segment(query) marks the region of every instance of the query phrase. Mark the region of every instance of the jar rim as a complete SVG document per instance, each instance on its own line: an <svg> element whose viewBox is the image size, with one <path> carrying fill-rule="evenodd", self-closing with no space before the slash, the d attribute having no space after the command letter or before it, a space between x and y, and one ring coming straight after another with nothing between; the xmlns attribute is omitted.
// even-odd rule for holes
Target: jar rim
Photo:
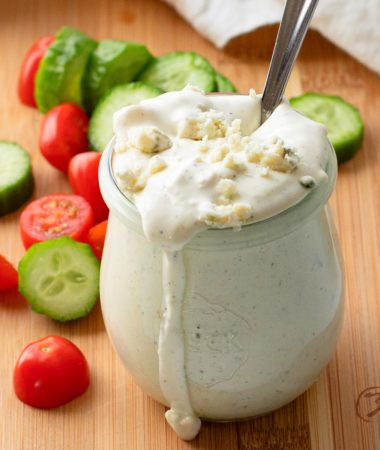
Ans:
<svg viewBox="0 0 380 450"><path fill-rule="evenodd" d="M209 228L197 234L186 244L186 248L197 249L217 249L230 245L242 247L262 244L286 236L294 231L320 211L326 204L335 186L337 174L337 162L336 153L328 140L328 147L329 155L326 167L328 181L313 189L300 201L279 213L268 218L242 225L241 230L235 230L231 228ZM144 235L142 227L141 217L136 207L124 194L119 187L113 173L112 166L113 149L115 140L113 136L103 153L99 168L99 182L102 195L111 212L115 214L123 222L140 234Z"/></svg>

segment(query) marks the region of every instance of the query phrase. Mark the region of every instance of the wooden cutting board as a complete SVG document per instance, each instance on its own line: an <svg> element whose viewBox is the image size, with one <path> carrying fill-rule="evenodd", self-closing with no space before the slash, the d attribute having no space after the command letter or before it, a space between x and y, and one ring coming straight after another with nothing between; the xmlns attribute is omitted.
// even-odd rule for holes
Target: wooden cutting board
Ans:
<svg viewBox="0 0 380 450"><path fill-rule="evenodd" d="M289 405L270 415L243 423L223 424L205 423L198 438L189 443L181 442L164 422L164 408L143 394L130 378L113 351L105 331L99 306L85 319L63 325L32 312L24 300L15 292L0 295L0 450L178 450L193 449L216 450L373 450L380 449L380 264L379 260L380 218L380 77L371 72L326 41L318 33L312 32L307 37L297 66L292 75L287 94L294 95L309 89L341 95L359 107L365 120L366 130L364 147L352 161L340 167L338 184L331 203L341 241L346 273L346 311L343 329L336 353L328 367L309 391ZM31 152L36 183L35 198L49 193L70 190L65 177L48 165L38 152L38 135L41 116L34 110L21 106L16 97L16 81L21 60L30 43L41 35L52 34L63 24L77 27L96 38L120 38L144 42L155 55L174 50L194 50L206 56L212 64L232 79L243 93L253 86L259 92L263 85L276 33L276 27L266 28L236 39L223 50L217 50L164 4L153 0L112 0L53 1L1 0L0 5L0 138L17 141ZM16 399L12 389L12 369L21 349L31 341L49 334L59 334L73 340L86 353L91 369L92 381L90 389L84 396L59 409L47 411L29 408ZM19 212L0 218L0 251L16 265L23 253L18 231Z"/></svg>

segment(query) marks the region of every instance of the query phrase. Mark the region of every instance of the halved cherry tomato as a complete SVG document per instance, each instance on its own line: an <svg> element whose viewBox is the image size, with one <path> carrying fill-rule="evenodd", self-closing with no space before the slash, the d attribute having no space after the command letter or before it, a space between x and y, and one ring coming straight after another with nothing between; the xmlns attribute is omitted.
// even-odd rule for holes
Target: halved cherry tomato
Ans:
<svg viewBox="0 0 380 450"><path fill-rule="evenodd" d="M32 202L25 208L20 217L20 225L21 237L26 249L34 243L43 241L63 236L68 236L78 241L86 242L88 231L94 225L93 214L91 207L85 199L79 196L67 194L52 194L36 200Z"/></svg>
<svg viewBox="0 0 380 450"><path fill-rule="evenodd" d="M18 274L16 270L9 261L0 254L0 291L5 290L12 289L18 285Z"/></svg>
<svg viewBox="0 0 380 450"><path fill-rule="evenodd" d="M36 107L35 94L34 95L35 85L35 79L40 63L48 48L51 45L55 38L54 36L45 36L36 41L28 51L24 59L20 70L18 82L18 95L21 102L27 106Z"/></svg>
<svg viewBox="0 0 380 450"><path fill-rule="evenodd" d="M89 385L89 370L87 362L83 354L77 346L67 339L57 336L48 336L31 343L23 350L15 366L13 377L14 388L17 396L21 401L31 406L39 408L51 408L60 406L70 401L84 393Z"/></svg>
<svg viewBox="0 0 380 450"><path fill-rule="evenodd" d="M98 169L101 156L101 153L97 152L86 152L76 155L71 160L68 169L68 176L71 187L74 193L82 196L91 204L94 214L95 222L99 222L106 219L108 216L109 210L102 197L99 186L98 175Z"/></svg>
<svg viewBox="0 0 380 450"><path fill-rule="evenodd" d="M108 220L106 220L96 225L89 230L87 241L91 247L96 257L100 260L102 256L107 227L108 223Z"/></svg>
<svg viewBox="0 0 380 450"><path fill-rule="evenodd" d="M87 136L88 122L88 118L84 110L75 104L67 103L62 103L49 111L45 116L42 123L39 143L41 152L50 164L62 172L66 172L71 158L77 154L88 150L88 140Z"/></svg>

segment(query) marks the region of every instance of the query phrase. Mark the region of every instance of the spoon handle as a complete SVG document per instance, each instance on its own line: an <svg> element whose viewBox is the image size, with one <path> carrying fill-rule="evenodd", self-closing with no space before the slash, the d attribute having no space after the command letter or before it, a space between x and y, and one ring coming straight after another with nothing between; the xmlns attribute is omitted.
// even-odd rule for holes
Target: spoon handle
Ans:
<svg viewBox="0 0 380 450"><path fill-rule="evenodd" d="M293 66L306 33L311 19L318 2L318 0L287 0L284 12L277 36L275 45L262 97L262 123L268 118L281 101L285 88Z"/></svg>

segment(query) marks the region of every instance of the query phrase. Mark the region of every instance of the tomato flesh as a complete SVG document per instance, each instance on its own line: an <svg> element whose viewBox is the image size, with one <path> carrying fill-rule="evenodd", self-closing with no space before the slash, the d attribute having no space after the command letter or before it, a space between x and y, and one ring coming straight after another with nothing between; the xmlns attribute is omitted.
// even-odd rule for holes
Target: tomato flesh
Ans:
<svg viewBox="0 0 380 450"><path fill-rule="evenodd" d="M0 254L0 291L11 289L18 285L18 275L17 271L7 259Z"/></svg>
<svg viewBox="0 0 380 450"><path fill-rule="evenodd" d="M93 210L95 222L99 222L105 220L108 216L109 210L102 197L99 186L98 175L98 170L101 157L101 153L95 152L85 152L74 156L70 162L68 169L68 176L70 185L74 193L83 196L90 204Z"/></svg>
<svg viewBox="0 0 380 450"><path fill-rule="evenodd" d="M51 109L44 117L41 127L39 145L42 154L50 164L62 172L66 172L71 158L77 154L88 150L88 139L87 135L88 125L88 118L84 110L75 104L67 103L63 103Z"/></svg>
<svg viewBox="0 0 380 450"><path fill-rule="evenodd" d="M91 207L85 199L77 195L63 194L52 194L36 200L32 202L25 208L20 217L20 227L21 237L25 248L29 248L31 244L63 236L68 236L78 241L86 242L89 229L94 225L93 215Z"/></svg>
<svg viewBox="0 0 380 450"><path fill-rule="evenodd" d="M21 102L27 106L36 107L35 92L35 79L41 61L47 50L54 40L55 36L45 36L36 41L28 51L21 66L18 81L18 95Z"/></svg>
<svg viewBox="0 0 380 450"><path fill-rule="evenodd" d="M48 336L31 343L23 350L16 363L13 375L13 382L16 395L23 402L31 406L39 408L52 408L60 406L70 401L84 393L88 387L90 381L88 364L83 354L77 346L69 340L59 336Z"/></svg>
<svg viewBox="0 0 380 450"><path fill-rule="evenodd" d="M96 257L100 260L102 256L104 245L108 222L107 219L91 228L89 231L87 240L93 251Z"/></svg>

